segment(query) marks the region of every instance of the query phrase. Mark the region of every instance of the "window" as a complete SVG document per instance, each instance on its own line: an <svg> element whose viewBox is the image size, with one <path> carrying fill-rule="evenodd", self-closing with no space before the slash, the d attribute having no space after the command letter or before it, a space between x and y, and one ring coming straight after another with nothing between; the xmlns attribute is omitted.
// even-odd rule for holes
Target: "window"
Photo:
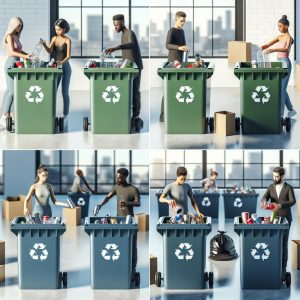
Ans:
<svg viewBox="0 0 300 300"><path fill-rule="evenodd" d="M176 11L183 10L187 15L186 22L183 29L184 29L187 46L191 49L189 55L193 56L197 53L200 53L202 57L227 57L227 42L230 40L235 40L236 33L235 30L235 0L172 0L164 1L152 0L150 3L150 31L151 57L163 57L167 56L167 50L164 45L164 43L168 31L174 24Z"/></svg>
<svg viewBox="0 0 300 300"><path fill-rule="evenodd" d="M129 176L128 181L137 187L142 194L147 194L149 189L149 182L148 184L149 172L148 151L138 150L80 150L76 151L68 150L56 151L48 150L40 151L38 164L43 163L48 167L49 173L49 181L52 185L55 193L60 194L65 194L70 191L74 178L76 170L80 168L83 172L87 181L93 190L97 193L108 193L115 183L115 175L118 168L125 167L129 169Z"/></svg>
<svg viewBox="0 0 300 300"><path fill-rule="evenodd" d="M3 160L3 152L4 151L0 150L0 194L3 194L4 192L4 175L3 177L4 170L3 163L4 165Z"/></svg>
<svg viewBox="0 0 300 300"><path fill-rule="evenodd" d="M65 18L70 24L70 30L69 35L72 40L72 57L98 57L104 48L115 46L120 44L120 35L115 32L112 19L113 15L121 13L125 15L125 24L135 32L140 48L142 56L149 57L149 25L147 20L149 19L149 4L148 0L59 0L59 18ZM120 56L120 51L117 51L115 55Z"/></svg>

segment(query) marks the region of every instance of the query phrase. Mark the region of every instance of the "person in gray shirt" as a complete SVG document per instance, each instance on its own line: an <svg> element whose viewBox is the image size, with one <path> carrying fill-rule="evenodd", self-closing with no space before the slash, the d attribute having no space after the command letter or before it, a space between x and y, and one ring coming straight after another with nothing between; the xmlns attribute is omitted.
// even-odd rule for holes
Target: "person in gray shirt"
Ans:
<svg viewBox="0 0 300 300"><path fill-rule="evenodd" d="M190 49L186 46L186 42L183 27L185 23L186 19L186 13L182 11L177 11L175 17L175 26L171 28L168 32L166 42L166 47L169 51L168 52L168 62L173 62L177 59L181 64L183 57L183 52L187 52ZM164 122L164 97L162 98L161 107L160 122Z"/></svg>
<svg viewBox="0 0 300 300"><path fill-rule="evenodd" d="M191 186L189 184L185 183L187 175L187 169L184 167L178 167L176 173L177 177L176 181L167 185L164 190L159 200L160 202L168 204L173 210L178 206L182 207L184 215L188 213L188 198L190 198L192 206L196 211L199 217L204 217L202 213L200 212L193 195ZM166 199L168 195L171 199Z"/></svg>
<svg viewBox="0 0 300 300"><path fill-rule="evenodd" d="M126 27L124 23L125 22L123 13L113 16L113 21L116 33L122 32L121 39L121 44L117 46L106 49L105 53L110 54L117 50L122 50L122 58L135 62L139 70L138 76L134 78L133 83L133 89L132 110L131 129L136 131L140 131L143 126L143 120L139 117L140 113L141 105L140 86L141 76L141 72L143 68L143 64L139 46L135 33L131 30Z"/></svg>

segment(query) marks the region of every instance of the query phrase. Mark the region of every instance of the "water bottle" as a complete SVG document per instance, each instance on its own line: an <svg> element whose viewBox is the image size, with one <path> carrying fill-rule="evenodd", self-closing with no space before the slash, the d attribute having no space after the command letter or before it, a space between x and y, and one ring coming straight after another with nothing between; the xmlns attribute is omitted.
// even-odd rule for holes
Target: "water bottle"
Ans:
<svg viewBox="0 0 300 300"><path fill-rule="evenodd" d="M264 66L264 58L263 54L261 50L258 50L257 54L257 58L258 66L259 68L263 68Z"/></svg>
<svg viewBox="0 0 300 300"><path fill-rule="evenodd" d="M123 203L124 203L123 196L121 194L120 199L120 204ZM119 208L124 209L124 207L122 206Z"/></svg>
<svg viewBox="0 0 300 300"><path fill-rule="evenodd" d="M99 57L100 61L100 68L103 68L104 66L105 52L106 48L104 48L102 52L101 52Z"/></svg>

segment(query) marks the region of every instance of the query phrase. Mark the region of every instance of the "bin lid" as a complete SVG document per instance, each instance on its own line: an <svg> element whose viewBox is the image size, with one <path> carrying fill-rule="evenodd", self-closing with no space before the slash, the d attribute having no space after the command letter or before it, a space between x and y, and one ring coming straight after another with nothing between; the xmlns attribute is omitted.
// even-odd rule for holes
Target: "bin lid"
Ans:
<svg viewBox="0 0 300 300"><path fill-rule="evenodd" d="M270 64L268 67L258 68L252 68L252 63L250 62L240 62L235 65L234 72L235 75L243 74L247 73L251 74L256 73L280 73L286 75L288 72L287 66L281 62L270 62Z"/></svg>
<svg viewBox="0 0 300 300"><path fill-rule="evenodd" d="M139 71L138 67L135 65L134 67L128 68L84 68L84 73L89 79L92 74L126 74L131 75L135 77L138 75Z"/></svg>

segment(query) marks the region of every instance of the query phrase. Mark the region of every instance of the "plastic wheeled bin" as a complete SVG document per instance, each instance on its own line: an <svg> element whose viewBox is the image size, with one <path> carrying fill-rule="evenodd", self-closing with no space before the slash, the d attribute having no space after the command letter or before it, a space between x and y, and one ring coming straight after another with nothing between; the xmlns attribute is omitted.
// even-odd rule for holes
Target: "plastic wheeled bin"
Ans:
<svg viewBox="0 0 300 300"><path fill-rule="evenodd" d="M251 62L240 62L235 66L234 73L236 77L240 79L240 108L242 133L249 134L277 134L282 132L283 125L286 125L286 131L290 131L291 127L291 123L290 118L282 119L281 112L281 80L289 73L286 65L281 62L273 62L267 63L267 67L262 67L252 68ZM239 120L237 117L236 121L236 125L238 132L240 128Z"/></svg>
<svg viewBox="0 0 300 300"><path fill-rule="evenodd" d="M91 123L89 122L88 117L84 117L83 126L84 131L88 131L89 125L91 125L91 132L95 134L129 134L131 131L131 120L132 98L132 93L133 79L138 75L139 71L136 65L134 67L118 68L100 68L98 62L96 68L85 68L84 73L90 80Z"/></svg>
<svg viewBox="0 0 300 300"><path fill-rule="evenodd" d="M234 219L234 230L240 237L240 280L242 289L280 289L282 285L282 252L283 236L289 229L289 224L285 218L281 224L242 224L241 216ZM286 274L286 283L288 287L291 283L291 275L288 271Z"/></svg>
<svg viewBox="0 0 300 300"><path fill-rule="evenodd" d="M15 217L11 224L11 230L18 238L18 258L19 280L19 288L24 289L58 289L63 287L67 287L67 272L60 272L60 236L65 232L66 228L64 223L58 224L24 224L26 221L25 217Z"/></svg>
<svg viewBox="0 0 300 300"><path fill-rule="evenodd" d="M161 203L159 200L160 196L163 194L163 190L161 189L159 190L157 190L156 197L157 197L158 211L158 216L159 218L165 216L169 216L169 205L165 203Z"/></svg>
<svg viewBox="0 0 300 300"><path fill-rule="evenodd" d="M205 273L206 251L206 237L211 231L211 217L206 217L206 224L169 224L165 222L171 218L169 217L161 217L157 224L157 231L163 236L163 246L164 278L161 277L161 273L157 272L155 275L155 282L157 286L161 287L161 280L164 280L165 288L168 289L204 289L206 286L206 281L209 281L209 287L213 288L213 272Z"/></svg>
<svg viewBox="0 0 300 300"><path fill-rule="evenodd" d="M84 231L89 234L90 238L91 283L92 289L131 289L133 281L136 286L139 286L140 280L140 274L132 269L133 236L137 233L138 229L137 224L95 224L95 221L103 219L101 217L89 217L85 219ZM118 223L121 221L125 222L126 217L117 217Z"/></svg>
<svg viewBox="0 0 300 300"><path fill-rule="evenodd" d="M234 218L241 215L242 212L249 212L249 214L256 213L257 207L257 201L259 194L255 193L256 192L252 192L250 193L223 193L224 205L225 218Z"/></svg>
<svg viewBox="0 0 300 300"><path fill-rule="evenodd" d="M56 118L56 105L57 83L62 74L62 69L61 66L54 68L41 67L35 68L24 68L10 67L8 70L8 75L14 79L14 96L15 118L14 124L11 117L7 119L7 130L12 131L14 125L15 132L21 134L53 134L57 130L63 133L64 127L64 122L63 118Z"/></svg>
<svg viewBox="0 0 300 300"><path fill-rule="evenodd" d="M70 192L66 194L68 195L68 197L72 200L75 205L81 207L81 218L84 218L88 216L89 212L90 194L91 193L74 193Z"/></svg>
<svg viewBox="0 0 300 300"><path fill-rule="evenodd" d="M208 132L208 127L210 128L210 132L214 132L214 122L213 118L206 118L206 107L209 103L207 87L207 79L213 75L214 69L214 64L206 62L205 67L199 68L190 68L186 67L191 63L182 63L183 68L168 68L166 67L158 69L158 74L164 81L164 100L165 122L166 134L202 134Z"/></svg>
<svg viewBox="0 0 300 300"><path fill-rule="evenodd" d="M201 190L193 190L193 195L199 209L201 213L212 218L218 218L219 214L219 200L220 194L215 192L204 192Z"/></svg>

